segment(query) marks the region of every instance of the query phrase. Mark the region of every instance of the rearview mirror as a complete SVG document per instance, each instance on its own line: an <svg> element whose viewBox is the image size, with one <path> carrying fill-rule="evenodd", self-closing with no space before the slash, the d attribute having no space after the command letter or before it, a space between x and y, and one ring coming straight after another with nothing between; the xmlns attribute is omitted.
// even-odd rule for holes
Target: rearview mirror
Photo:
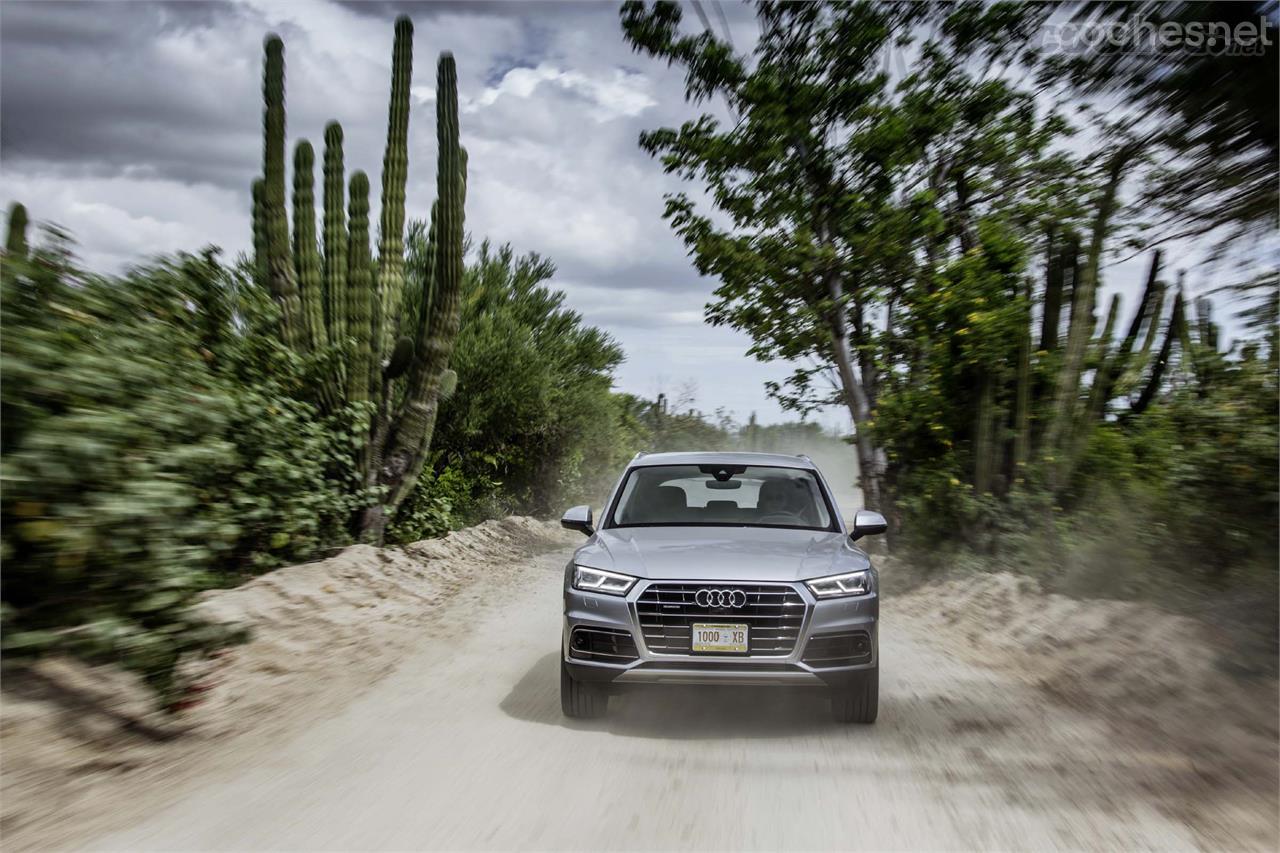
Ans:
<svg viewBox="0 0 1280 853"><path fill-rule="evenodd" d="M858 510L855 515L849 536L851 541L856 541L864 536L884 533L887 529L887 523L884 517L880 513L868 510Z"/></svg>
<svg viewBox="0 0 1280 853"><path fill-rule="evenodd" d="M564 528L581 532L585 535L591 536L594 532L592 511L589 506L584 505L569 508L561 518L561 524Z"/></svg>

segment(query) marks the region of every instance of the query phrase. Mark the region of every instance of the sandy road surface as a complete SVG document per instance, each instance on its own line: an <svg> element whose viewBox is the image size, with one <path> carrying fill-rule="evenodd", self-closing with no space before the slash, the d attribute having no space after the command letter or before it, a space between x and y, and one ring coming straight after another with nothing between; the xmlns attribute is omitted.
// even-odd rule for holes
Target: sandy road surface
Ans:
<svg viewBox="0 0 1280 853"><path fill-rule="evenodd" d="M835 727L820 694L664 687L615 698L605 721L567 723L558 708L557 655L560 574L565 553L537 557L520 579L496 588L480 611L449 613L447 626L370 691L333 717L186 791L181 799L142 823L92 842L95 849L689 848L1185 848L1196 844L1189 830L1145 802L1134 779L1169 757L1119 749L1101 723L1050 705L1034 691L989 671L949 659L884 608L881 719L875 727Z"/></svg>

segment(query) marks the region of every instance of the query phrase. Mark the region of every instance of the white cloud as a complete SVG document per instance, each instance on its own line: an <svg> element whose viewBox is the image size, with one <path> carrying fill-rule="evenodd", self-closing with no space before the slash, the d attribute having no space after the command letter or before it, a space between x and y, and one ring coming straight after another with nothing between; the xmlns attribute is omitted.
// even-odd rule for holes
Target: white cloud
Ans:
<svg viewBox="0 0 1280 853"><path fill-rule="evenodd" d="M628 353L617 387L645 396L692 378L701 389L697 405L707 411L726 406L743 419L756 409L765 423L787 417L764 395L763 382L789 373L785 365L759 365L745 356L746 336L700 322L713 285L691 269L683 246L661 218L663 192L677 186L636 144L640 129L680 123L688 114L680 71L634 55L623 42L613 6L578 4L527 13L519 6L479 5L440 11L428 4L411 11L416 24L407 211L412 218L427 216L435 190L434 60L441 50L453 50L458 63L463 138L472 156L466 227L476 237L511 243L518 252L538 251L557 263L570 306L616 337ZM56 222L73 233L86 266L109 273L156 254L220 245L230 258L249 247L249 185L261 167L261 39L272 29L285 38L289 145L303 136L318 144L329 118L344 124L347 173L363 168L374 182L374 221L386 128L393 11L328 2L288 3L248 0L231 7L108 5L96 19L99 48L18 41L6 25L4 48L6 141L27 133L21 158L5 149L0 201L22 200L37 220ZM58 30L83 26L83 21L53 5L20 9L33 25Z"/></svg>
<svg viewBox="0 0 1280 853"><path fill-rule="evenodd" d="M73 181L60 177L36 175L15 175L3 172L6 194L12 198L25 201L33 219L67 228L77 243L77 254L90 270L116 273L129 265L158 255L184 250L193 252L211 244L221 246L229 256L246 249L249 242L245 216L248 208L231 192L206 185L192 186L164 179L112 178L80 178Z"/></svg>
<svg viewBox="0 0 1280 853"><path fill-rule="evenodd" d="M589 76L580 72L563 70L546 63L533 67L517 67L507 72L496 86L488 87L476 97L461 100L463 112L474 112L493 105L503 96L528 100L541 84L553 84L581 97L591 104L590 114L595 121L602 122L622 117L634 117L657 103L649 93L649 81L644 75L615 68L607 78Z"/></svg>

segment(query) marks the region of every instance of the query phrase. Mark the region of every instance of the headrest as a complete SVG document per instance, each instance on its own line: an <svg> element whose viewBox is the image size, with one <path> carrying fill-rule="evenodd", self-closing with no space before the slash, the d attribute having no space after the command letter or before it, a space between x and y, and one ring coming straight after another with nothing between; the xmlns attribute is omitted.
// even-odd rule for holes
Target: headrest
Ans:
<svg viewBox="0 0 1280 853"><path fill-rule="evenodd" d="M684 490L675 486L660 486L652 491L651 506L656 510L667 511L687 509L687 499Z"/></svg>
<svg viewBox="0 0 1280 853"><path fill-rule="evenodd" d="M784 505L789 505L793 499L795 492L791 481L777 479L765 481L760 487L758 499L758 503L772 502Z"/></svg>

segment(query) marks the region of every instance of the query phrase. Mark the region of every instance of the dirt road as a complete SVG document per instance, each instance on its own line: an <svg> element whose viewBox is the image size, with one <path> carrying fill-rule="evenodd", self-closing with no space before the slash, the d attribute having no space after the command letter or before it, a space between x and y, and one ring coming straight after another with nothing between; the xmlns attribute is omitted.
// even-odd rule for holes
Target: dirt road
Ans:
<svg viewBox="0 0 1280 853"><path fill-rule="evenodd" d="M91 842L94 849L253 849L678 848L1181 849L1198 845L1190 829L1144 796L1143 778L1182 759L1174 755L1125 748L1102 721L1055 705L1020 680L948 657L887 602L883 612L881 718L874 727L835 727L822 696L757 690L659 688L615 698L606 720L570 723L559 714L557 655L561 572L567 551L537 557L523 572L505 574L477 606L469 598L450 608L442 623L399 667L334 716L210 775L145 821Z"/></svg>

